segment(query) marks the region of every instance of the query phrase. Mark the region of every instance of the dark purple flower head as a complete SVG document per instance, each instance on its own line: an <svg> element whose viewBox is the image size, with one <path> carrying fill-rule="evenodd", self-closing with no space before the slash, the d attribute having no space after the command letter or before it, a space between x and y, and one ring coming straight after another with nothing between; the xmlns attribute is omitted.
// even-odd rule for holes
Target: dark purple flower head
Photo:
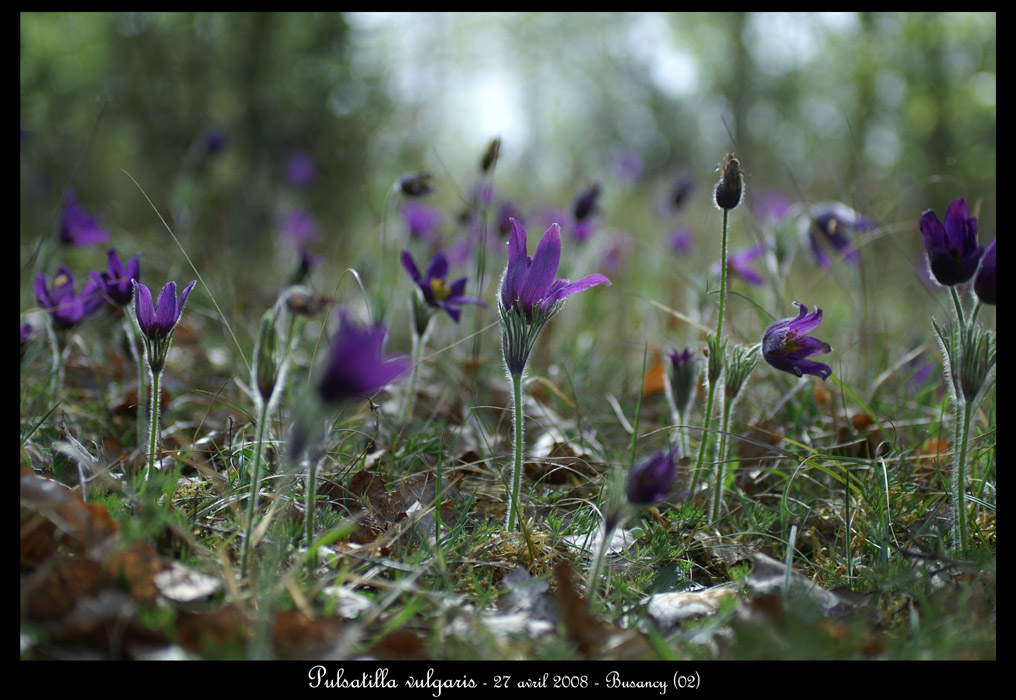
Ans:
<svg viewBox="0 0 1016 700"><path fill-rule="evenodd" d="M286 172L288 182L294 187L298 189L303 189L311 185L315 181L317 172L316 163L313 157L308 153L304 151L297 151L292 154L288 160Z"/></svg>
<svg viewBox="0 0 1016 700"><path fill-rule="evenodd" d="M672 488L677 472L677 467L674 460L677 449L676 447L668 452L661 450L644 462L633 466L628 472L627 481L627 500L634 505L653 505L661 502L666 499Z"/></svg>
<svg viewBox="0 0 1016 700"><path fill-rule="evenodd" d="M527 233L517 220L512 219L512 231L509 241L509 260L501 287L501 303L507 311L517 307L529 320L536 308L545 314L558 302L571 295L601 284L610 285L610 281L602 274L594 273L574 282L563 279L555 279L560 262L561 248L560 228L556 223L550 226L541 239L532 258L527 255Z"/></svg>
<svg viewBox="0 0 1016 700"><path fill-rule="evenodd" d="M765 282L759 273L748 265L750 263L763 255L765 251L765 246L759 245L748 249L732 253L728 258L728 273L744 280L753 286L764 286ZM713 274L718 274L720 270L718 262L712 269Z"/></svg>
<svg viewBox="0 0 1016 700"><path fill-rule="evenodd" d="M81 247L108 242L110 236L109 232L99 226L97 218L90 214L78 203L75 191L69 188L61 220L60 234L62 242L77 247Z"/></svg>
<svg viewBox="0 0 1016 700"><path fill-rule="evenodd" d="M727 153L725 162L716 167L721 173L721 178L714 190L714 200L717 206L723 209L730 210L736 208L740 203L744 192L743 175L739 160L731 153Z"/></svg>
<svg viewBox="0 0 1016 700"><path fill-rule="evenodd" d="M155 304L147 286L139 282L134 283L135 292L134 299L135 312L139 327L145 337L151 341L160 341L168 339L172 334L182 314L188 296L196 283L196 279L186 287L177 304L176 282L170 281L162 289Z"/></svg>
<svg viewBox="0 0 1016 700"><path fill-rule="evenodd" d="M683 171L677 178L671 187L668 199L668 203L672 212L675 212L685 204L689 198L690 193L694 190L695 183L691 176L687 173Z"/></svg>
<svg viewBox="0 0 1016 700"><path fill-rule="evenodd" d="M852 248L852 238L854 234L868 230L874 227L873 223L845 205L837 202L830 202L813 206L808 232L811 248L817 262L823 267L829 267L831 263L826 251L830 249L850 263L856 263L859 259L858 251Z"/></svg>
<svg viewBox="0 0 1016 700"><path fill-rule="evenodd" d="M344 311L340 311L340 329L333 340L323 372L317 387L320 396L327 404L334 404L349 399L373 394L386 385L409 368L411 360L402 357L385 360L382 355L382 347L386 333L384 327L362 328L352 322Z"/></svg>
<svg viewBox="0 0 1016 700"><path fill-rule="evenodd" d="M597 209L597 205L601 190L599 183L594 183L592 186L582 192L576 199L573 206L573 215L576 222L582 222L594 215Z"/></svg>
<svg viewBox="0 0 1016 700"><path fill-rule="evenodd" d="M48 287L45 276L41 274L36 277L34 284L34 291L39 305L47 310L59 328L68 329L75 326L88 316L102 308L105 302L98 284L92 278L86 282L80 294L75 294L75 280L68 267L61 264L53 281L52 292Z"/></svg>
<svg viewBox="0 0 1016 700"><path fill-rule="evenodd" d="M404 196L413 197L418 197L429 193L433 190L430 184L430 174L425 172L408 173L401 176L395 183L395 190L401 192Z"/></svg>
<svg viewBox="0 0 1016 700"><path fill-rule="evenodd" d="M982 258L980 266L974 281L974 290L978 298L982 303L996 305L996 242L994 238L987 248Z"/></svg>
<svg viewBox="0 0 1016 700"><path fill-rule="evenodd" d="M941 285L951 286L969 281L975 274L979 260L984 253L984 248L977 243L977 217L968 217L968 209L965 199L959 198L952 202L948 208L943 226L934 211L929 209L922 214L920 228L923 235L929 267L934 277Z"/></svg>
<svg viewBox="0 0 1016 700"><path fill-rule="evenodd" d="M129 260L126 267L116 251L111 248L108 252L108 269L101 272L90 272L91 277L99 288L112 303L120 307L125 307L130 303L133 296L133 281L140 281L140 253Z"/></svg>
<svg viewBox="0 0 1016 700"><path fill-rule="evenodd" d="M462 304L468 303L488 307L483 301L464 295L467 278L461 277L448 285L447 280L449 266L445 254L440 252L436 254L427 269L425 278L421 275L409 251L403 250L401 256L403 266L420 289L427 304L433 307L443 309L457 323L460 317Z"/></svg>
<svg viewBox="0 0 1016 700"><path fill-rule="evenodd" d="M820 324L822 317L822 310L817 307L815 312L808 314L806 305L795 301L794 304L799 307L799 315L776 322L765 331L762 341L762 352L766 361L775 368L801 377L805 374L811 374L825 379L833 372L829 366L822 363L806 359L816 354L823 354L831 351L830 345L806 334L813 330Z"/></svg>

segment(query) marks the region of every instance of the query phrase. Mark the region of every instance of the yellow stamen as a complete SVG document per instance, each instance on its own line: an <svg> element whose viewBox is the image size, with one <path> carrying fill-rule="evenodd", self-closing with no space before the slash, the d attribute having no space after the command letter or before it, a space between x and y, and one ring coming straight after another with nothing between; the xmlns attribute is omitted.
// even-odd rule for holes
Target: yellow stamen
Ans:
<svg viewBox="0 0 1016 700"><path fill-rule="evenodd" d="M451 291L450 287L441 278L435 278L431 280L430 284L435 300L440 301L447 299Z"/></svg>

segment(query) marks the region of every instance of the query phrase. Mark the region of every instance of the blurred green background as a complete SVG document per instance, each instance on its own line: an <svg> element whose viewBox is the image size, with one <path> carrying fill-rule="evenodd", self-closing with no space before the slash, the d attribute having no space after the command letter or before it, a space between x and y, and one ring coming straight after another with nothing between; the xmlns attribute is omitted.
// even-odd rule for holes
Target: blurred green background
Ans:
<svg viewBox="0 0 1016 700"><path fill-rule="evenodd" d="M664 237L674 222L660 215L660 204L678 173L689 172L697 186L683 222L697 234L696 269L705 269L718 256L718 215L708 198L716 163L735 150L746 170L749 195L777 191L798 202L845 201L884 226L875 287L901 302L879 325L912 320L911 297L945 308L946 296L927 290L914 271L923 250L917 223L922 210L933 207L941 217L951 200L964 195L980 218L981 243L994 237L996 204L996 18L993 13L699 14L509 14L23 13L20 17L21 91L21 210L22 310L32 309L31 278L65 260L82 273L105 266L105 251L56 248L62 196L68 186L112 234L112 244L127 255L144 250L144 279L151 285L194 277L150 205L124 172L134 177L175 231L225 307L256 318L291 272L296 257L277 241L281 218L298 205L313 213L322 235L314 250L325 258L317 273L336 276L348 265L358 265L369 279L387 196L400 173L430 171L436 189L428 202L445 211L445 241L478 178L478 164L492 136L504 140L493 183L499 201L510 199L531 212L542 205L567 210L578 191L597 181L605 184L600 213L606 229L631 233L633 255L653 266L629 279L629 288L678 306L658 285L660 275L678 264L659 260ZM293 153L308 153L317 168L313 183L295 188L286 176ZM625 181L610 168L619 153L631 152L642 164L637 181ZM756 226L734 218L733 249L751 244ZM388 223L395 247L405 240L401 220L393 212ZM211 129L225 135L225 147L210 154L206 139ZM490 262L488 295L504 263ZM531 250L543 227L530 223ZM802 300L831 306L830 294Z"/></svg>

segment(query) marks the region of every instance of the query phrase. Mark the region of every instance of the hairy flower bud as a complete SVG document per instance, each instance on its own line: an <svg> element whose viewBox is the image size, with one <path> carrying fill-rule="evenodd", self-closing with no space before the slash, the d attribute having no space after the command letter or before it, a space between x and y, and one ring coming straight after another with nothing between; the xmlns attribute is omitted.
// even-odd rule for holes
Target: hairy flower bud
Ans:
<svg viewBox="0 0 1016 700"><path fill-rule="evenodd" d="M726 156L726 162L717 166L717 170L721 171L721 178L715 189L715 201L718 207L728 210L736 208L742 199L743 191L743 173L739 161L729 152Z"/></svg>

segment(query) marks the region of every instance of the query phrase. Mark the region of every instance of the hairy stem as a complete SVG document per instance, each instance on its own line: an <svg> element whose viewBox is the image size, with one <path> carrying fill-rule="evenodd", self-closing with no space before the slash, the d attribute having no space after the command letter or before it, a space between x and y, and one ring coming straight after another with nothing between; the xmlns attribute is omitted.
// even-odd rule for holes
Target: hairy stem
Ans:
<svg viewBox="0 0 1016 700"><path fill-rule="evenodd" d="M513 410L514 432L512 482L508 505L507 532L514 532L516 523L516 517L521 511L519 498L522 470L524 444L523 429L524 414L522 398L522 374L511 374L513 385Z"/></svg>

